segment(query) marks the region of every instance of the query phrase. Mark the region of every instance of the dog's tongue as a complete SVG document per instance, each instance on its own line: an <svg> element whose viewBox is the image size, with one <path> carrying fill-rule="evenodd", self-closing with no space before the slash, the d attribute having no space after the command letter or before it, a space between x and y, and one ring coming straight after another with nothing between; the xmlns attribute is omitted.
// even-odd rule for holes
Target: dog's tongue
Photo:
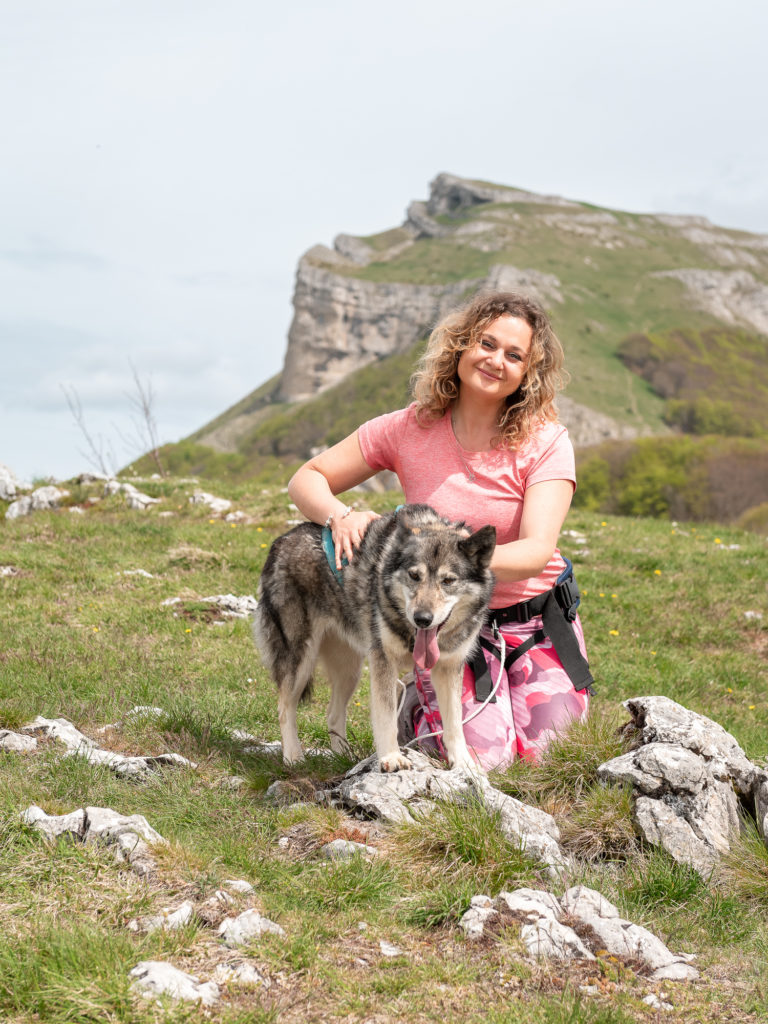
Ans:
<svg viewBox="0 0 768 1024"><path fill-rule="evenodd" d="M437 639L438 627L431 627L426 629L417 629L415 638L413 655L415 664L423 669L431 669L438 660L440 655Z"/></svg>

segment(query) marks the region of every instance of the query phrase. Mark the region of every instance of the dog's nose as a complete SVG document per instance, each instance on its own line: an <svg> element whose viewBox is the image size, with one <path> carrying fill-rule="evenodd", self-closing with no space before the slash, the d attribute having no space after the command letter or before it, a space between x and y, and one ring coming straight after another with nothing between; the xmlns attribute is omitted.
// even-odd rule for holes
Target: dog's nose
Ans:
<svg viewBox="0 0 768 1024"><path fill-rule="evenodd" d="M416 612L414 615L414 621L417 627L422 629L427 628L430 626L433 620L433 615L428 612Z"/></svg>

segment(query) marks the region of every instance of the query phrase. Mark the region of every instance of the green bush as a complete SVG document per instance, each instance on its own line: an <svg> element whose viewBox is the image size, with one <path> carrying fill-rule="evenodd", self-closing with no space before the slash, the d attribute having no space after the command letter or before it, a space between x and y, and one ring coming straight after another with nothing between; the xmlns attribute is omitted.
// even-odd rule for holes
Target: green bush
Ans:
<svg viewBox="0 0 768 1024"><path fill-rule="evenodd" d="M673 436L661 438L643 438L636 441L607 442L579 453L577 464L578 487L574 497L574 507L609 514L662 517L691 521L735 522L748 511L768 502L768 450L761 440L744 438ZM765 515L755 511L753 520L758 524Z"/></svg>

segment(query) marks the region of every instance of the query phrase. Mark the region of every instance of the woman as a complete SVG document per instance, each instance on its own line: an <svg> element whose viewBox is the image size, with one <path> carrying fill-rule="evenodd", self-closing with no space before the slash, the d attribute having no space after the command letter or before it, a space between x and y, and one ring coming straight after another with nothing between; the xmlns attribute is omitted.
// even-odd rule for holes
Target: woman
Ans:
<svg viewBox="0 0 768 1024"><path fill-rule="evenodd" d="M309 519L331 527L338 569L344 557L351 559L375 513L346 507L336 496L385 468L397 472L408 503L426 502L447 518L464 521L474 530L489 522L497 528L497 544L491 566L498 582L489 606L508 652L523 647L502 673L493 627L483 632L492 682L503 678L498 711L508 704L512 720L504 737L496 723L485 729L479 714L473 734L466 725L467 741L485 767L506 763L515 756L535 757L572 718L586 715L591 677L586 665L581 628L575 613L576 592L556 544L573 495L575 476L573 449L564 427L558 424L554 398L562 383L563 351L544 311L533 301L509 292L481 296L436 326L412 383L415 402L405 409L369 420L350 436L305 464L288 484L292 500ZM435 720L427 679L416 679L422 693L422 715L417 715L417 733L430 732ZM465 708L476 700L469 668L465 676ZM475 664L475 675L483 675L483 663Z"/></svg>

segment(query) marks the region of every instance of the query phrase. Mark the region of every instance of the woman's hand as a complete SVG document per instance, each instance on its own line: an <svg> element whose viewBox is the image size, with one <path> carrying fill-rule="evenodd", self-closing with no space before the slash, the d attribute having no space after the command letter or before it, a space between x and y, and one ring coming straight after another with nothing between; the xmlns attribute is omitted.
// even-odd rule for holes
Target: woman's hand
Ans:
<svg viewBox="0 0 768 1024"><path fill-rule="evenodd" d="M371 522L379 517L377 513L370 510L353 510L342 516L334 516L332 523L332 533L334 544L337 571L342 569L342 558L346 557L348 562L352 561L354 554L354 549L359 547L366 532Z"/></svg>

